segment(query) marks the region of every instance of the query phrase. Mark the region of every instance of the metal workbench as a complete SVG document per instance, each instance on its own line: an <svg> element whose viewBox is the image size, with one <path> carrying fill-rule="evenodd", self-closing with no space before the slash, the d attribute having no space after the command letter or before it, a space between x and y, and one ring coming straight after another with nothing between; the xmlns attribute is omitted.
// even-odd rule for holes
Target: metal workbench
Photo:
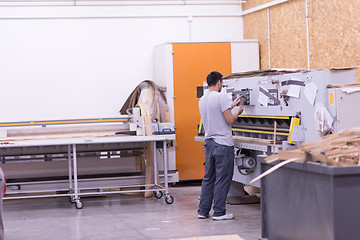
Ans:
<svg viewBox="0 0 360 240"><path fill-rule="evenodd" d="M10 192L3 199L10 199L33 198L46 197L69 196L72 203L75 203L76 208L80 209L84 206L80 200L80 196L91 195L101 195L113 193L145 192L149 191L154 192L155 198L161 198L164 191L165 195L165 202L169 204L173 203L174 199L168 192L168 170L167 147L167 142L170 141L175 140L175 134L170 134L166 135L140 136L124 135L105 137L96 137L57 139L31 140L12 141L6 142L0 142L0 149L7 148L26 148L37 147L58 146L67 147L68 151L68 188L62 189L48 189L33 191ZM102 191L94 191L93 188L79 187L77 155L77 147L86 145L103 144L110 144L114 143L121 144L129 144L133 145L137 143L144 143L147 142L153 142L154 150L154 184L124 185L108 186L104 180L103 182L103 186L96 188ZM164 186L160 185L157 177L158 169L156 149L156 142L162 142L163 150ZM120 190L108 190L106 189L113 189L116 188ZM139 188L139 190L133 190L134 187ZM65 190L67 193L58 193ZM131 187L133 189L125 190ZM144 186L144 190L140 188Z"/></svg>

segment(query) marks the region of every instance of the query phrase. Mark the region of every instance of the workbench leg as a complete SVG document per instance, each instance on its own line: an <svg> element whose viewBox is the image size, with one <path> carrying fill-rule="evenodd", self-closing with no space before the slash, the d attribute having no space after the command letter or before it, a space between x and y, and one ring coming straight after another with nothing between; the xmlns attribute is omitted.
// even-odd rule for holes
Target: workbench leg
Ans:
<svg viewBox="0 0 360 240"><path fill-rule="evenodd" d="M170 195L169 196L168 187L168 167L167 150L167 143L165 139L163 142L163 151L164 169L164 175L165 193L165 202L168 204L172 204L174 202L174 198Z"/></svg>
<svg viewBox="0 0 360 240"><path fill-rule="evenodd" d="M76 144L74 144L73 147L73 161L74 179L74 186L75 196L74 201L75 199L75 205L77 209L81 209L83 206L84 205L80 202L78 186L77 169L77 159Z"/></svg>
<svg viewBox="0 0 360 240"><path fill-rule="evenodd" d="M160 199L163 195L163 190L161 186L160 185L159 180L158 167L157 162L156 145L157 142L154 141L153 144L153 153L154 171L154 193L153 193L155 198ZM160 189L162 190L155 190L157 189L161 188Z"/></svg>
<svg viewBox="0 0 360 240"><path fill-rule="evenodd" d="M168 194L168 168L167 163L168 165L167 158L167 151L166 140L164 140L163 143L163 152L164 168L164 180L165 188L166 192L164 193Z"/></svg>
<svg viewBox="0 0 360 240"><path fill-rule="evenodd" d="M158 176L157 162L156 147L156 142L154 142L153 147L153 156L154 162L153 160L154 164L154 182L155 186L158 185L158 181L157 174Z"/></svg>
<svg viewBox="0 0 360 240"><path fill-rule="evenodd" d="M71 145L68 145L68 162L69 178L69 194L73 193L73 185L72 174L73 176L72 170L71 153ZM75 202L74 199L74 198L71 194L70 196L70 200L73 204Z"/></svg>

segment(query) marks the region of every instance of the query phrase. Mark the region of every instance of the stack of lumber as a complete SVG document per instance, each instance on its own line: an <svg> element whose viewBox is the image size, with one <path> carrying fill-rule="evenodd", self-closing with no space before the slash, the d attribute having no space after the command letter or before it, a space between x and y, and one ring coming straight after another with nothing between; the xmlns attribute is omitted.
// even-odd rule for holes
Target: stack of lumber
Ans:
<svg viewBox="0 0 360 240"><path fill-rule="evenodd" d="M269 156L265 159L268 163L279 160L286 160L277 164L260 175L251 181L250 184L273 172L283 166L291 162L303 162L308 161L317 162L321 162L331 166L347 166L360 165L360 128L354 128L350 129L344 130L336 134L329 135L321 138L320 140L308 143L298 147L294 150L288 151L278 151L278 154Z"/></svg>
<svg viewBox="0 0 360 240"><path fill-rule="evenodd" d="M273 155L266 158L266 162L270 162L278 160L286 160L293 159L293 161L297 161L304 162L307 160L314 162L322 162L332 166L343 166L360 165L360 128L354 128L350 129L344 130L338 133L326 136L317 141L311 142L298 147L294 150L290 151L279 151L277 155Z"/></svg>

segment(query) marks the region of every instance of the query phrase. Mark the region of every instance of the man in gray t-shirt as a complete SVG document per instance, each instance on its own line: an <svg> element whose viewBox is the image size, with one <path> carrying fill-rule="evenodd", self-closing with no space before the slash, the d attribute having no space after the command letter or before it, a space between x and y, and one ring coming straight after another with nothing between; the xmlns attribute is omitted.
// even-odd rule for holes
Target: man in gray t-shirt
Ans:
<svg viewBox="0 0 360 240"><path fill-rule="evenodd" d="M232 131L231 127L226 121L222 113L230 108L230 104L225 94L222 94L216 91L210 91L200 99L199 103L199 107L201 116L205 131L205 139L213 139L216 143L228 146L234 146L233 142Z"/></svg>
<svg viewBox="0 0 360 240"><path fill-rule="evenodd" d="M211 209L212 203L214 201L213 214L213 220L224 220L233 219L233 214L227 213L225 208L227 195L229 190L232 179L234 166L234 146L231 126L236 120L239 114L243 112L242 107L237 108L233 114L231 111L234 107L240 105L240 97L230 104L225 94L221 94L222 84L222 74L213 70L207 77L207 83L209 87L209 92L202 97L199 102L199 108L202 122L204 126L205 134L205 163L206 169L202 184L198 214L199 219L207 218Z"/></svg>

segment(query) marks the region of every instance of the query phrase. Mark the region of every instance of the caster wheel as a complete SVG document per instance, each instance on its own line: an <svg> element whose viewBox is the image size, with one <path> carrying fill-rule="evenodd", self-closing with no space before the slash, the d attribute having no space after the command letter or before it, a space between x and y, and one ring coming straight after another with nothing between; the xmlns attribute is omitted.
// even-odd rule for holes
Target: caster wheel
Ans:
<svg viewBox="0 0 360 240"><path fill-rule="evenodd" d="M165 199L165 202L168 204L172 204L174 202L174 198L170 195L167 195Z"/></svg>
<svg viewBox="0 0 360 240"><path fill-rule="evenodd" d="M153 193L155 198L160 199L163 195L164 194L160 191L154 191L154 193Z"/></svg>
<svg viewBox="0 0 360 240"><path fill-rule="evenodd" d="M69 201L72 203L75 203L76 202L73 197L69 197Z"/></svg>
<svg viewBox="0 0 360 240"><path fill-rule="evenodd" d="M76 201L75 207L78 209L82 209L83 207L83 206L82 202L78 201Z"/></svg>

